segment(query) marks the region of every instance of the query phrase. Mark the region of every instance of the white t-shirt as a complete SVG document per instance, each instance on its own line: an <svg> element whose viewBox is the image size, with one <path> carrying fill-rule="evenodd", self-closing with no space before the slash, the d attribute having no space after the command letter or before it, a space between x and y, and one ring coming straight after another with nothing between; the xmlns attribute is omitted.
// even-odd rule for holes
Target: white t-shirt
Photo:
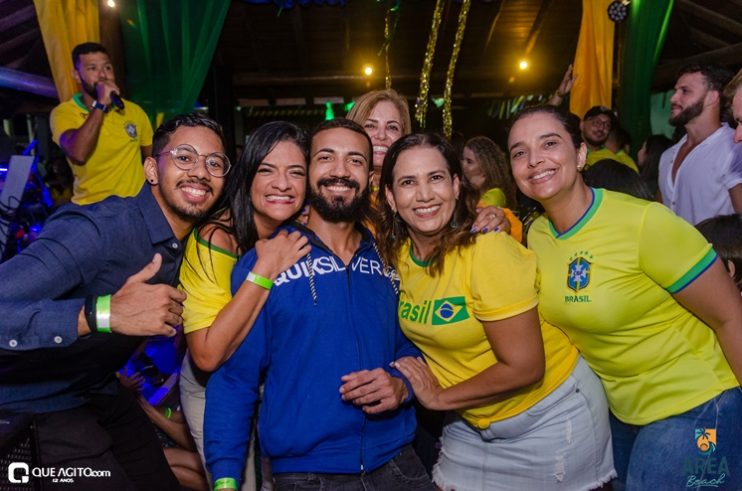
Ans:
<svg viewBox="0 0 742 491"><path fill-rule="evenodd" d="M687 134L676 144L665 151L661 156L659 168L659 186L665 205L672 209L675 213L694 225L703 220L714 216L734 213L729 190L742 182L742 144L734 144L734 130L724 123L721 127L694 148L686 157L677 172L675 182L672 179L672 167L679 150L687 138Z"/></svg>

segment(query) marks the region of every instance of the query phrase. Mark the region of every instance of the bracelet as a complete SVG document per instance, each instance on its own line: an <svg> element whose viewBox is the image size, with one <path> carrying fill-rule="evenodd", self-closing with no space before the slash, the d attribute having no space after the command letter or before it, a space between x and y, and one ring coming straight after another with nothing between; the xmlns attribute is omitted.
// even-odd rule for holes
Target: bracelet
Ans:
<svg viewBox="0 0 742 491"><path fill-rule="evenodd" d="M90 295L85 298L84 311L85 318L91 332L92 333L97 331L96 312L96 299L97 297L93 295Z"/></svg>
<svg viewBox="0 0 742 491"><path fill-rule="evenodd" d="M238 488L237 484L237 480L233 478L221 478L214 481L214 488L213 486L214 491L224 489L228 489L237 490Z"/></svg>
<svg viewBox="0 0 742 491"><path fill-rule="evenodd" d="M170 407L166 407L164 411L164 416L168 419L170 419L172 415L173 412L171 408Z"/></svg>
<svg viewBox="0 0 742 491"><path fill-rule="evenodd" d="M250 271L247 275L245 280L255 284L267 290L271 290L274 282L268 278L259 275L254 273L255 272Z"/></svg>
<svg viewBox="0 0 742 491"><path fill-rule="evenodd" d="M95 100L92 105L92 110L96 109L101 110L104 114L108 112L110 108L107 106L96 100Z"/></svg>
<svg viewBox="0 0 742 491"><path fill-rule="evenodd" d="M110 316L111 295L104 295L96 298L96 313L95 317L96 321L96 332L100 332L111 333Z"/></svg>

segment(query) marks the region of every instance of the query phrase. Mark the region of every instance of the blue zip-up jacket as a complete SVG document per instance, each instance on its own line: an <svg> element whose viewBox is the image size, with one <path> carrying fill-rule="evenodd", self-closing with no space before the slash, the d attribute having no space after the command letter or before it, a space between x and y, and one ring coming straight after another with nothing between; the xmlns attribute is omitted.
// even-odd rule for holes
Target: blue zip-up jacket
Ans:
<svg viewBox="0 0 742 491"><path fill-rule="evenodd" d="M403 356L419 356L419 352L401 332L397 315L398 298L389 276L385 274L370 233L363 228L361 244L347 267L310 231L303 227L289 226L286 231L299 230L307 236L312 247L310 254L277 277L268 299L245 340L227 362L210 377L207 388L204 429L206 462L213 479L241 476L261 380L265 384L258 422L259 437L263 453L271 459L273 473L302 472L356 474L377 469L397 455L413 439L415 428L414 408L408 403L380 415L366 415L360 408L342 400L339 391L342 375L365 369L383 368L404 380L399 372L389 368L389 363ZM253 249L238 261L232 275L232 289L235 293L257 259ZM313 275L308 274L310 261L313 265Z"/></svg>

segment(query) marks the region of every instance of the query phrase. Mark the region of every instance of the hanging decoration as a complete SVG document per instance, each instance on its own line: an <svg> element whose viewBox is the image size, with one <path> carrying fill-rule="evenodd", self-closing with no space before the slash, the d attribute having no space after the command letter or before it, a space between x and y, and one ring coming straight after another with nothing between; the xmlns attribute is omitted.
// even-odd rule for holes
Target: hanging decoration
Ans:
<svg viewBox="0 0 742 491"><path fill-rule="evenodd" d="M398 25L399 19L400 0L393 0L393 5L386 10L384 30L384 42L376 56L381 56L382 51L384 52L385 62L385 88L390 89L392 84L390 67L389 62L389 49ZM391 17L393 13L395 17L394 17L393 25Z"/></svg>
<svg viewBox="0 0 742 491"><path fill-rule="evenodd" d="M420 78L420 86L416 105L415 118L418 122L421 128L425 128L425 119L428 107L428 103L430 84L430 79L437 40L438 33L442 18L442 13L444 4L444 0L436 0L436 4L434 10L430 34L426 50Z"/></svg>
<svg viewBox="0 0 742 491"><path fill-rule="evenodd" d="M452 90L454 74L466 26L469 9L471 4L471 0L463 0L459 14L457 29L455 36L452 52L448 67L443 96L444 101L443 112L443 130L445 137L450 139L452 132Z"/></svg>

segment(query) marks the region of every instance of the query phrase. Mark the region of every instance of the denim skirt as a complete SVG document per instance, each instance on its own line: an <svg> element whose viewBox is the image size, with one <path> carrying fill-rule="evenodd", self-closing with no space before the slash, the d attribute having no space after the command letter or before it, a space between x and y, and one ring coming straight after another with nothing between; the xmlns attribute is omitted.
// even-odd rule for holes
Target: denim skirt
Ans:
<svg viewBox="0 0 742 491"><path fill-rule="evenodd" d="M452 415L442 431L440 456L433 470L433 480L444 491L516 490L521 491L548 490L587 490L599 487L616 476L613 463L608 407L602 384L584 361L580 358L571 375L549 395L526 411L507 419L495 422L483 430L473 428L457 415Z"/></svg>

